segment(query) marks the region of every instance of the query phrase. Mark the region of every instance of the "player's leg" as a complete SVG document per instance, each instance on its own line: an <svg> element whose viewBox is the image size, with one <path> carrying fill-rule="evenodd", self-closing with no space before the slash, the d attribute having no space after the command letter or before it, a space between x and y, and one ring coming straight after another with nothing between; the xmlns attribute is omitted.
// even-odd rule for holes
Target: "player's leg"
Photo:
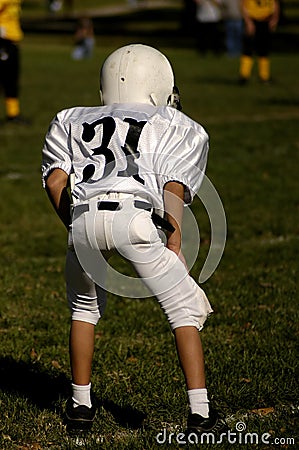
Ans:
<svg viewBox="0 0 299 450"><path fill-rule="evenodd" d="M209 412L205 381L204 358L198 329L201 329L207 316L212 310L203 292L188 274L186 269L175 253L166 248L162 242L155 227L152 222L149 213L143 212L134 217L130 224L130 245L122 246L121 252L127 259L131 261L136 271L150 291L155 295L167 317L174 334L178 356L186 381L188 393L193 410L197 406L196 412L208 418Z"/></svg>
<svg viewBox="0 0 299 450"><path fill-rule="evenodd" d="M209 418L209 402L206 387L204 356L199 331L202 327L207 317L212 311L209 303L204 293L195 282L187 273L184 265L173 252L164 247L163 253L159 255L159 259L152 260L153 264L150 261L147 268L151 273L151 277L143 277L143 280L146 285L156 297L169 322L174 334L179 361L185 378L191 412L205 418ZM135 260L134 266L139 275L146 275L146 268L147 264L142 263L141 268Z"/></svg>
<svg viewBox="0 0 299 450"><path fill-rule="evenodd" d="M200 336L197 328L190 326L182 326L173 330L179 359L185 379L187 388L188 390L205 388L206 386L204 363L204 356Z"/></svg>
<svg viewBox="0 0 299 450"><path fill-rule="evenodd" d="M269 53L270 49L270 32L268 23L267 21L258 23L257 32L257 37L256 41L258 58L258 72L259 78L263 83L267 83L270 79L271 72L270 65Z"/></svg>
<svg viewBox="0 0 299 450"><path fill-rule="evenodd" d="M5 104L6 114L7 120L12 120L20 115L19 92L19 72L20 68L19 59L19 51L18 47L9 41L3 41L6 42L5 47L7 58L3 65L4 71L3 76L3 80L5 100Z"/></svg>
<svg viewBox="0 0 299 450"><path fill-rule="evenodd" d="M210 430L217 431L218 428L224 431L225 427L225 423L219 419L217 412L210 406L208 392L206 388L204 355L199 332L196 327L183 326L173 330L179 359L185 379L186 384L190 410L187 424L188 432L200 432Z"/></svg>
<svg viewBox="0 0 299 450"><path fill-rule="evenodd" d="M91 396L91 378L92 362L94 350L94 332L95 326L102 315L104 311L106 302L105 291L96 285L86 274L82 268L73 249L69 249L67 254L66 263L66 273L67 295L72 318L69 341L70 362L72 375L72 395L67 404L66 412L69 428L90 428L94 419L96 411L96 407Z"/></svg>
<svg viewBox="0 0 299 450"><path fill-rule="evenodd" d="M188 433L217 432L222 432L226 431L226 425L209 403L208 392L206 388L204 355L199 332L202 328L207 317L212 311L208 301L204 293L190 276L186 272L184 265L173 252L165 248L165 255L160 255L159 260L153 260L154 264L150 270L153 278L143 278L144 282L157 298L166 315L174 334L178 356L185 379L190 411L187 423ZM134 267L138 273L144 272L145 264L140 265L134 261ZM175 258L180 268L173 268L173 258ZM157 276L153 276L155 265ZM167 285L169 290L163 290ZM179 280L178 284L173 280ZM168 276L168 283L165 281ZM164 270L168 266L169 270ZM162 280L161 285L158 280ZM182 275L185 270L185 276Z"/></svg>
<svg viewBox="0 0 299 450"><path fill-rule="evenodd" d="M242 32L243 28L242 27L243 25L241 20L229 19L225 21L226 39L226 46L228 55L232 57L235 57L240 55L242 50Z"/></svg>
<svg viewBox="0 0 299 450"><path fill-rule="evenodd" d="M216 412L209 407L209 403L205 380L204 356L199 333L207 317L213 311L204 293L189 275L184 265L179 259L176 254L165 247L150 219L150 215L144 212L135 216L130 225L131 232L130 237L130 245L122 246L121 252L127 259L131 261L135 269L145 284L157 299L165 314L174 333L177 351L182 370L185 377L190 409L190 415L188 421L188 427L195 432L214 430L223 425Z"/></svg>
<svg viewBox="0 0 299 450"><path fill-rule="evenodd" d="M87 322L72 320L71 325L69 342L70 356L70 360L72 375L72 383L78 385L89 385L90 381L92 364L94 349L94 331L95 325ZM90 406L90 397L87 402Z"/></svg>
<svg viewBox="0 0 299 450"><path fill-rule="evenodd" d="M66 267L65 271L66 279L68 301L72 316L72 320L70 332L70 346L71 368L73 376L73 383L78 384L88 384L90 380L91 367L94 348L94 328L104 311L106 299L106 294L104 290L96 285L86 274L80 264L74 251L68 249L66 260ZM106 266L99 269L105 272Z"/></svg>
<svg viewBox="0 0 299 450"><path fill-rule="evenodd" d="M239 83L244 84L250 79L254 62L253 58L255 43L255 34L251 35L247 34L245 27L243 31L242 48L242 53L240 58L239 71Z"/></svg>

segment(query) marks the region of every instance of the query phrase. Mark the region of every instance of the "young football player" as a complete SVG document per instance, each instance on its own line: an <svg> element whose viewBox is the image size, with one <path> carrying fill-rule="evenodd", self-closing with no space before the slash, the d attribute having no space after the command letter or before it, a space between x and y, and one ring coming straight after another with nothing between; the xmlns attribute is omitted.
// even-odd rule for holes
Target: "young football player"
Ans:
<svg viewBox="0 0 299 450"><path fill-rule="evenodd" d="M223 430L224 422L210 405L206 387L203 352L199 333L212 309L204 292L189 275L181 249L181 226L184 204L190 204L203 179L208 154L208 136L203 127L181 112L178 90L175 86L173 70L167 58L158 50L142 44L133 44L121 48L112 53L103 64L100 77L100 89L103 106L70 108L59 112L50 125L44 144L42 168L44 185L55 209L70 234L66 263L66 276L67 294L72 316L70 335L70 356L73 396L67 401L66 414L70 428L90 428L96 413L96 406L91 395L91 371L94 348L94 329L104 310L106 300L104 275L108 266L103 254L114 250L130 261L144 284L156 298L164 311L174 335L178 355L185 378L190 407L187 426L189 431L201 432ZM167 231L167 243L163 243L157 229L157 224ZM67 190L71 178L71 199Z"/></svg>
<svg viewBox="0 0 299 450"><path fill-rule="evenodd" d="M21 29L20 18L21 0L0 0L0 83L3 88L5 99L5 105L6 119L8 122L19 123L27 123L20 115L19 88L20 60L19 51L19 44L23 37L23 33Z"/></svg>
<svg viewBox="0 0 299 450"><path fill-rule="evenodd" d="M279 19L279 5L278 0L241 0L241 10L244 23L243 42L243 48L240 60L239 75L239 80L241 84L247 83L250 78L254 61L254 55L256 54L258 58L258 73L260 81L264 83L269 83L271 76L271 72L269 55L270 51L271 37L277 26Z"/></svg>

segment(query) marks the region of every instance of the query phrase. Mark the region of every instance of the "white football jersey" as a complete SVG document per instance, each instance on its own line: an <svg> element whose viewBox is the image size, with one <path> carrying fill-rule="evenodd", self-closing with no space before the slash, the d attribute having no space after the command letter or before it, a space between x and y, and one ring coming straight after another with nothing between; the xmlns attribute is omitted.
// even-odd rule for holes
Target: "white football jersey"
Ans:
<svg viewBox="0 0 299 450"><path fill-rule="evenodd" d="M93 197L112 192L117 192L133 194L148 200L158 210L163 210L163 186L169 181L178 181L185 185L185 203L190 204L203 179L209 146L207 134L203 127L181 112L169 106L155 106L139 104L113 104L113 105L94 107L76 107L60 111L50 125L43 149L42 171L43 183L53 169L60 168L68 174L74 173L74 187L72 193L75 202L83 202Z"/></svg>

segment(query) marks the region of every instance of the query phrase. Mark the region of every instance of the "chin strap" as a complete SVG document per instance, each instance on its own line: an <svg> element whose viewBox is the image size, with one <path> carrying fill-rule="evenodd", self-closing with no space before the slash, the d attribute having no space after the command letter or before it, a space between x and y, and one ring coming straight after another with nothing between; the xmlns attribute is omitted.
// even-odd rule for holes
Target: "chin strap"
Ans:
<svg viewBox="0 0 299 450"><path fill-rule="evenodd" d="M167 104L172 107L180 111L182 110L182 106L180 102L180 97L179 90L177 86L174 86L173 88L173 92L168 98Z"/></svg>

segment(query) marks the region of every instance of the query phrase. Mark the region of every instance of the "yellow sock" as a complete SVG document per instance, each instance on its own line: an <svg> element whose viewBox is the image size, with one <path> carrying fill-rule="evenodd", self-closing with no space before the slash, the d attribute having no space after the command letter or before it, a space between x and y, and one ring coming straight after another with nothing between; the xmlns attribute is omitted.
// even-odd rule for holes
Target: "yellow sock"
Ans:
<svg viewBox="0 0 299 450"><path fill-rule="evenodd" d="M268 81L270 78L270 63L269 58L265 57L260 57L258 60L258 68L259 76L260 80L264 81Z"/></svg>
<svg viewBox="0 0 299 450"><path fill-rule="evenodd" d="M240 68L239 72L240 78L244 79L248 79L250 78L253 65L253 58L249 56L245 55L242 55L240 59Z"/></svg>
<svg viewBox="0 0 299 450"><path fill-rule="evenodd" d="M8 118L12 118L18 116L20 113L20 109L19 100L16 98L6 98L5 101L6 114Z"/></svg>

